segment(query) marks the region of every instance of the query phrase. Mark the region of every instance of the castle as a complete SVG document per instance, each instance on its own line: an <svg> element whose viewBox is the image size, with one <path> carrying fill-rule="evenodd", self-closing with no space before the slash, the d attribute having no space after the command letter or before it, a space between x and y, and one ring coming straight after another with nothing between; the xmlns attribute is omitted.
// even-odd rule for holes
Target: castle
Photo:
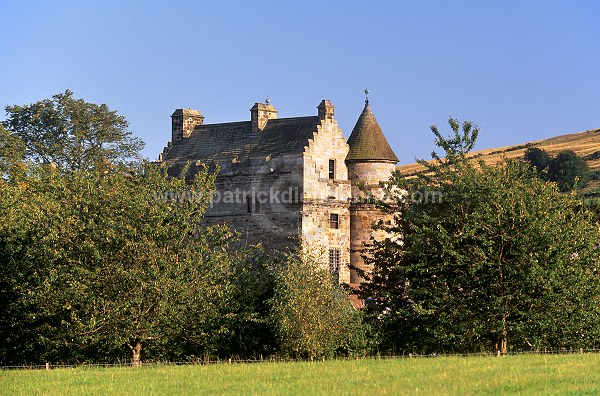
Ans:
<svg viewBox="0 0 600 396"><path fill-rule="evenodd" d="M250 110L250 121L210 124L204 124L204 117L199 110L177 109L172 115L172 138L159 158L173 176L180 176L182 169L189 163L188 173L192 174L204 165L218 171L215 194L205 217L206 224L224 223L238 231L244 241L282 249L298 243L299 236L323 255L332 273L337 273L341 282L355 285L363 280L351 267L368 270L361 256L365 243L378 236L371 226L376 220L391 221L364 197L371 193L381 193L380 181L388 180L398 161L372 112L367 95L364 107L348 140L344 138L334 115L334 106L328 99L320 102L316 116L277 118L277 109L267 100L263 103L256 103Z"/></svg>

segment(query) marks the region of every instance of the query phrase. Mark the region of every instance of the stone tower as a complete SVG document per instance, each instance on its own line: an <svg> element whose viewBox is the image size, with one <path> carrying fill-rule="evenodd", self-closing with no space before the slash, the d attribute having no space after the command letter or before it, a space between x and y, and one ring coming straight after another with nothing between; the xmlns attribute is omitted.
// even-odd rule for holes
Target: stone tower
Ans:
<svg viewBox="0 0 600 396"><path fill-rule="evenodd" d="M366 243L384 236L373 230L371 226L375 221L391 221L391 216L383 213L371 202L360 198L372 193L375 197L382 196L382 188L378 182L388 180L394 170L398 159L391 148L371 110L367 96L363 111L358 119L348 140L350 148L346 161L348 172L348 177L352 182L352 194L355 199L350 207L350 265L367 272L370 270L361 256L364 251ZM356 285L364 280L352 269L350 276L350 285ZM358 184L363 185L366 190L367 194L359 189Z"/></svg>

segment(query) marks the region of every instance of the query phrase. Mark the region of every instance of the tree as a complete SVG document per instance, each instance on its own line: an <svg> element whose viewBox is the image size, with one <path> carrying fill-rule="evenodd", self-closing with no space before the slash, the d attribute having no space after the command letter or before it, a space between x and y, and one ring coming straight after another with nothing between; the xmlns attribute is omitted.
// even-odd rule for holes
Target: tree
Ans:
<svg viewBox="0 0 600 396"><path fill-rule="evenodd" d="M524 160L530 164L530 166L535 167L539 173L547 168L549 164L552 159L550 155L544 150L537 147L531 147L526 150L524 154Z"/></svg>
<svg viewBox="0 0 600 396"><path fill-rule="evenodd" d="M131 347L133 364L139 364L142 344L166 342L176 336L192 338L202 331L204 345L212 345L228 303L233 285L225 279L231 275L232 258L226 248L233 235L223 227L199 227L199 220L209 200L213 175L200 171L191 187L183 180L168 178L161 169L149 165L136 171L130 167L111 166L102 171L77 170L65 176L51 168L29 178L20 197L25 201L13 208L20 212L14 217L27 234L16 238L8 234L11 226L2 234L6 248L3 252L8 262L14 263L16 272L29 268L35 277L25 283L26 289L16 287L32 309L28 328L34 327L46 352L36 356L53 360L92 359L102 360L121 355L119 351L125 344ZM170 191L189 192L188 199L169 200L161 193ZM187 320L192 317L204 319L203 325L191 326ZM38 200L46 204L32 207ZM200 349L201 343L197 340L195 346Z"/></svg>
<svg viewBox="0 0 600 396"><path fill-rule="evenodd" d="M268 319L268 299L272 297L273 273L267 253L257 248L249 247L232 252L232 244L238 240L225 226L204 227L199 223L211 195L211 187L215 176L203 169L189 186L185 180L167 177L164 170L149 164L138 169L122 166L63 174L49 166L31 168L20 182L5 182L0 190L0 214L6 221L0 224L0 338L0 355L5 363L18 364L28 362L110 362L123 359L128 351L134 364L141 364L142 350L147 359L176 360L224 356L253 357L273 352L276 347L273 327Z"/></svg>
<svg viewBox="0 0 600 396"><path fill-rule="evenodd" d="M391 201L380 205L395 216L395 224L382 226L389 234L388 238L374 244L367 259L375 268L361 291L363 296L372 300L367 316L381 331L384 348L409 352L414 350L434 352L469 352L477 350L494 350L505 354L509 349L528 348L588 347L596 345L600 339L599 281L598 276L598 230L589 213L576 196L561 194L553 184L545 183L524 163L506 161L496 166L487 166L482 162L476 165L455 154L474 142L476 135L470 123L463 123L463 135L456 127L458 121L450 120L455 137L448 139L438 137L437 142L448 155L431 163L420 161L428 170L411 180L395 174L386 187ZM440 203L408 201L412 191L439 191L443 198Z"/></svg>
<svg viewBox="0 0 600 396"><path fill-rule="evenodd" d="M548 177L550 181L556 182L560 190L564 192L583 188L588 184L591 178L591 173L587 162L582 158L577 156L575 152L571 150L566 150L560 152L556 157L551 160L548 166Z"/></svg>
<svg viewBox="0 0 600 396"><path fill-rule="evenodd" d="M39 280L43 275L46 263L44 259L49 249L43 242L53 225L45 214L60 212L60 205L48 199L47 195L35 193L23 175L18 180L14 178L0 179L0 242L0 360L5 364L16 364L37 361L41 353L40 341L37 330L43 323L31 298L32 291L39 286Z"/></svg>
<svg viewBox="0 0 600 396"><path fill-rule="evenodd" d="M254 247L239 248L236 235L224 226L204 227L202 217L212 195L215 175L205 169L186 179L169 178L165 169L142 161L128 162L142 145L130 136L125 119L107 108L77 100L68 91L32 105L9 107L8 130L0 128L0 244L0 359L7 364L50 361L56 362L107 361L122 360L126 347L134 364L140 364L142 349L149 359L188 359L209 356L255 356L275 350L274 331L267 312L273 288L273 272L266 252Z"/></svg>
<svg viewBox="0 0 600 396"><path fill-rule="evenodd" d="M16 171L23 168L21 167L24 156L24 145L22 141L8 131L0 124L0 177L8 177Z"/></svg>
<svg viewBox="0 0 600 396"><path fill-rule="evenodd" d="M557 183L559 189L563 192L571 191L575 188L580 189L586 187L592 177L591 172L587 163L583 158L577 156L575 152L571 150L566 150L561 152L553 159L547 152L542 149L536 147L527 149L524 156L524 160L532 166L536 168L538 173L542 179Z"/></svg>
<svg viewBox="0 0 600 396"><path fill-rule="evenodd" d="M285 266L276 278L275 294L272 301L273 317L282 353L289 356L313 359L332 356L336 353L362 352L365 346L364 331L358 312L354 310L349 298L334 281L333 276L322 266L317 257L309 252L297 251L289 255Z"/></svg>
<svg viewBox="0 0 600 396"><path fill-rule="evenodd" d="M89 169L104 161L113 163L122 162L139 157L139 152L143 147L142 141L131 136L126 119L110 109L104 104L99 105L86 102L82 99L74 99L72 91L66 91L35 103L21 106L17 105L5 107L9 118L2 125L25 145L24 155L28 160L38 163L51 163L63 170Z"/></svg>

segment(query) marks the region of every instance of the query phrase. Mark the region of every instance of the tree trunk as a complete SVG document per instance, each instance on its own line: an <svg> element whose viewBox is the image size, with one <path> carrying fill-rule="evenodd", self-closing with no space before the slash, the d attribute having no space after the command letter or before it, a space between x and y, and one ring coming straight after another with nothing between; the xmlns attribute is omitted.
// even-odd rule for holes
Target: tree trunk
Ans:
<svg viewBox="0 0 600 396"><path fill-rule="evenodd" d="M501 341L500 352L503 355L507 355L507 342L506 329L503 329L503 333Z"/></svg>
<svg viewBox="0 0 600 396"><path fill-rule="evenodd" d="M501 356L507 355L507 333L506 318L506 314L502 314L502 329L501 336L496 344L496 353L499 355L503 355Z"/></svg>
<svg viewBox="0 0 600 396"><path fill-rule="evenodd" d="M141 341L137 340L131 340L133 341L129 344L132 354L131 362L134 367L139 367L142 365L141 358Z"/></svg>

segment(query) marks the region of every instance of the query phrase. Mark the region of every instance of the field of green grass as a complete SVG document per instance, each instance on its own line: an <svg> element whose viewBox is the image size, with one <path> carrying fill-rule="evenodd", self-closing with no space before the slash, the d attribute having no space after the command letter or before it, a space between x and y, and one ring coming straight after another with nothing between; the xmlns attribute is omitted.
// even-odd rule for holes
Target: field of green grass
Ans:
<svg viewBox="0 0 600 396"><path fill-rule="evenodd" d="M67 368L48 370L16 370L0 371L0 394L15 395L97 395L112 394L143 395L168 395L222 393L235 394L481 394L600 394L600 354L574 354L570 355L522 355L503 357L448 357L383 360L365 360L310 362L235 364L173 366L155 365L138 368Z"/></svg>

